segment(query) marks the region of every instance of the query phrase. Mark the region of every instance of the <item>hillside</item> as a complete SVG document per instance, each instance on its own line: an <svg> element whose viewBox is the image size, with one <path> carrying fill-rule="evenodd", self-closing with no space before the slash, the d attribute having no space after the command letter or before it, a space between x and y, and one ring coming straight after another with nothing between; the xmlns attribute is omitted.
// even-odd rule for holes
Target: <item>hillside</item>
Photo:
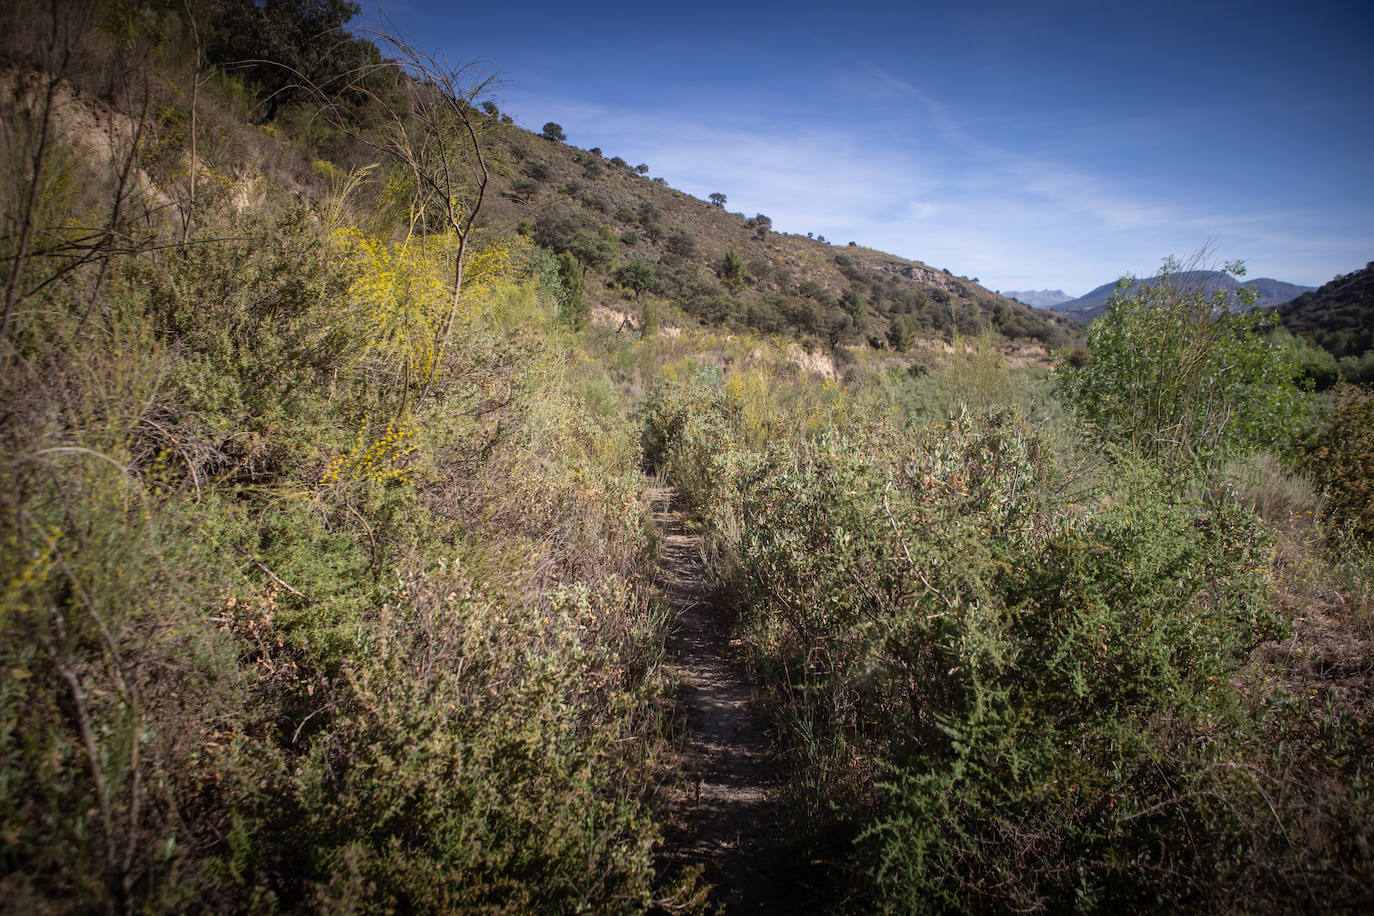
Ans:
<svg viewBox="0 0 1374 916"><path fill-rule="evenodd" d="M767 215L744 216L676 190L601 149L582 150L502 121L498 144L507 166L495 182L488 220L494 225L519 229L553 251L571 251L595 277L596 301L607 305L659 296L689 316L710 324L807 335L832 346L843 344L905 349L919 339L978 334L989 329L1010 341L1025 340L1053 349L1069 341L1073 331L1057 315L1020 304L983 288L977 282L896 254L773 231ZM644 272L614 289L617 272L634 264ZM735 275L727 275L724 261L732 252L740 261Z"/></svg>
<svg viewBox="0 0 1374 916"><path fill-rule="evenodd" d="M1262 278L1241 282L1225 271L1188 271L1179 278L1208 292L1220 289L1228 290L1233 309L1241 307L1240 291L1248 289L1255 297L1253 306L1268 307L1278 305L1313 289L1267 278ZM1052 306L1053 310L1075 321L1088 322L1106 313L1109 301L1119 292L1119 282L1109 282L1098 287L1081 297ZM1126 295L1134 295L1151 281L1147 279L1134 281L1125 291Z"/></svg>
<svg viewBox="0 0 1374 916"><path fill-rule="evenodd" d="M1278 311L1284 327L1292 333L1308 338L1324 348L1337 358L1358 357L1374 348L1374 261L1364 268L1336 278L1315 290L1308 291L1279 306Z"/></svg>
<svg viewBox="0 0 1374 916"><path fill-rule="evenodd" d="M587 273L588 303L641 314L646 308L662 320L793 335L816 345L903 350L990 331L1011 344L1045 353L1075 339L1073 323L989 291L977 282L899 255L773 231L768 216L729 213L723 205L696 199L601 149L583 150L519 127L474 88L467 99L490 168L476 227L525 235L549 251L572 254ZM207 0L201 54L207 71L234 85L228 93L205 93L201 117L218 141L195 150L204 167L233 182L242 200L278 191L311 201L323 200L351 173L361 177L352 193L373 206L393 210L405 167L379 153L376 143L397 129L386 113L408 82L368 41L331 42L319 36L347 20L350 4L328 5L308 27L293 22L287 7L260 7L248 0ZM154 151L144 168L150 180L168 180L184 166L175 153L188 128L183 107L193 87L181 78L163 84L149 129ZM70 80L96 99L109 91L97 66L73 68ZM17 38L12 58L31 66L35 59ZM164 9L167 27L180 35L178 10ZM738 262L727 272L725 261L732 251ZM289 72L271 60L291 61Z"/></svg>

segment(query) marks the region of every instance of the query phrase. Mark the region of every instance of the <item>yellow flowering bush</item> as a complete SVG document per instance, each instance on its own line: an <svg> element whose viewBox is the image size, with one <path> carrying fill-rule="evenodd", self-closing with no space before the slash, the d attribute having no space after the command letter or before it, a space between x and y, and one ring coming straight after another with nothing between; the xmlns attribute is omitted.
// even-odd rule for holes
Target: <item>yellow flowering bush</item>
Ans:
<svg viewBox="0 0 1374 916"><path fill-rule="evenodd" d="M391 480L406 481L405 473L411 456L416 450L415 434L408 421L387 425L379 437L372 435L371 415L365 413L352 448L334 458L321 476L319 482L326 489L359 481L381 483Z"/></svg>
<svg viewBox="0 0 1374 916"><path fill-rule="evenodd" d="M428 372L434 358L438 331L448 303L446 277L439 257L430 257L416 240L392 243L370 236L354 227L337 232L336 240L360 270L349 291L349 298L361 309L371 331L367 354L392 370Z"/></svg>
<svg viewBox="0 0 1374 916"><path fill-rule="evenodd" d="M529 256L530 244L523 238L488 240L475 233L462 257L466 258L459 302L454 308L455 261L460 255L459 237L454 233L414 236L393 242L369 234L353 226L335 232L334 241L355 266L357 275L348 292L352 304L360 310L370 333L365 355L390 374L423 379L433 371L451 312L456 326L469 324L489 302L492 294L502 282L514 279Z"/></svg>

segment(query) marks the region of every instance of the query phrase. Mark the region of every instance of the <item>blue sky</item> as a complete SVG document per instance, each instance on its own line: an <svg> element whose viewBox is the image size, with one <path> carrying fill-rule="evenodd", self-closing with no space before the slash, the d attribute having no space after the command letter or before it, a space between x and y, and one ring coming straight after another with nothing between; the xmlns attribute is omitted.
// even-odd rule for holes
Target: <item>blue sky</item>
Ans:
<svg viewBox="0 0 1374 916"><path fill-rule="evenodd" d="M730 211L768 214L778 230L818 234L842 245L852 240L979 279L990 289L1061 288L1075 296L1126 273L1151 274L1165 255L1186 256L1208 244L1218 259L1245 259L1250 273L1315 286L1374 259L1374 3L1360 2L1250 3L1059 2L940 4L685 3L458 4L395 0L380 7L396 27L455 64L476 60L500 78L494 100L521 125L538 131L547 120L561 124L572 144L651 166L650 174L698 197L725 192ZM375 6L354 24L377 21Z"/></svg>

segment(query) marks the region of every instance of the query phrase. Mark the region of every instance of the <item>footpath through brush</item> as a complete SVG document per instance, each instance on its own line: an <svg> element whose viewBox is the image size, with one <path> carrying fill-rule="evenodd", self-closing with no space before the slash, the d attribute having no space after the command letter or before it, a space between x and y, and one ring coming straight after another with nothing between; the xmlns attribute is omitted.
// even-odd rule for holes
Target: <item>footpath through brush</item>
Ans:
<svg viewBox="0 0 1374 916"><path fill-rule="evenodd" d="M682 867L701 864L705 878L713 887L712 897L727 913L797 911L799 889L788 873L797 866L784 863L785 829L779 817L777 769L769 754L769 741L761 718L751 702L751 689L745 668L733 657L724 616L712 601L712 591L701 557L701 537L688 531L676 490L665 488L652 491L656 521L663 536L658 585L673 611L674 620L667 643L669 671L681 682L676 701L686 727L680 782L669 793L674 814L669 832L670 860Z"/></svg>

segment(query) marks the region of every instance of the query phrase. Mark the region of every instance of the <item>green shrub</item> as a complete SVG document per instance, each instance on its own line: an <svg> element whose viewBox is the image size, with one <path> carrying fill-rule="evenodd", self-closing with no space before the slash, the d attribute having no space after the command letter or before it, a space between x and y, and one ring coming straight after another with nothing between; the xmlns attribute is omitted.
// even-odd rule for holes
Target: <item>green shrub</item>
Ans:
<svg viewBox="0 0 1374 916"><path fill-rule="evenodd" d="M1317 391L1325 390L1336 384L1340 377L1337 361L1334 356L1319 345L1302 338L1296 337L1284 330L1280 329L1274 332L1273 336L1276 342L1291 352L1298 379L1304 381Z"/></svg>
<svg viewBox="0 0 1374 916"><path fill-rule="evenodd" d="M0 886L18 909L129 910L599 911L688 910L700 903L690 882L666 882L654 868L659 835L642 777L662 742L662 615L648 607L646 513L624 408L575 396L549 300L551 259L531 265L536 277L487 276L420 412L405 396L413 379L366 355L374 333L350 308L352 272L314 220L297 213L217 215L205 208L202 226L234 227L227 240L197 239L151 271L152 258L112 262L96 320L82 328L72 289L55 282L27 332L31 345L0 384L17 413L0 436L0 572L11 585L0 598L0 812L5 838Z"/></svg>
<svg viewBox="0 0 1374 916"><path fill-rule="evenodd" d="M1330 511L1338 524L1349 525L1354 534L1367 542L1374 542L1374 391L1343 383L1333 391L1334 403L1326 425L1303 459L1306 469L1325 491Z"/></svg>
<svg viewBox="0 0 1374 916"><path fill-rule="evenodd" d="M1212 467L1233 452L1262 447L1286 447L1298 430L1305 404L1293 381L1297 371L1291 354L1262 333L1267 316L1261 309L1231 314L1226 290L1207 291L1171 258L1154 279L1128 295L1119 292L1108 313L1091 325L1088 335L1086 364L1060 370L1061 394L1078 416L1109 441L1127 443L1143 453L1175 465Z"/></svg>
<svg viewBox="0 0 1374 916"><path fill-rule="evenodd" d="M270 428L313 411L337 372L357 359L367 342L366 334L346 304L353 271L313 225L307 211L296 209L277 215L248 213L215 226L231 238L224 243L199 246L193 256L174 258L161 272L134 261L121 274L121 293L134 303L146 295L147 321L161 343L177 351L174 376L178 419L219 428L204 431L222 433L234 429L240 442L248 435L262 436Z"/></svg>
<svg viewBox="0 0 1374 916"><path fill-rule="evenodd" d="M837 798L862 811L875 764L884 801L861 835L881 906L974 909L1052 901L1107 905L1154 894L1161 903L1185 901L1216 878L1215 848L1197 856L1170 845L1168 838L1186 832L1232 843L1236 825L1173 799L1178 792L1202 791L1217 759L1192 755L1190 736L1238 727L1224 685L1254 641L1282 631L1267 602L1269 537L1242 510L1173 501L1155 471L1125 464L1121 483L1101 494L1111 508L1045 514L1042 503L1051 472L1040 444L1011 419L962 420L913 438L825 438L803 452L778 449L740 479L740 565L756 655L793 732L805 803L819 813Z"/></svg>
<svg viewBox="0 0 1374 916"><path fill-rule="evenodd" d="M719 414L726 409L723 394L718 385L700 384L689 386L660 381L647 395L640 407L641 446L646 461L656 469L664 468L671 457L670 452L678 447L686 424L702 414Z"/></svg>
<svg viewBox="0 0 1374 916"><path fill-rule="evenodd" d="M1359 739L1343 720L1319 712L1281 713L1294 699L1281 691L1262 701L1241 689L1251 648L1288 630L1273 601L1274 534L1247 508L1230 500L1181 494L1158 466L1125 450L1094 465L1091 482L1068 483L1042 440L1007 411L961 416L921 429L824 425L811 437L782 437L755 455L742 448L744 415L706 388L659 391L644 434L684 490L696 498L728 593L738 598L741 630L788 763L788 789L812 837L854 837L852 904L885 911L1229 908L1240 888L1296 906L1311 899L1359 899L1355 870L1370 797L1350 775L1351 751L1305 750L1311 735L1340 749ZM1295 785L1285 767L1300 757L1312 784ZM1325 810L1352 829L1327 832Z"/></svg>
<svg viewBox="0 0 1374 916"><path fill-rule="evenodd" d="M581 909L627 912L646 910L658 897L653 868L654 833L621 768L638 697L618 691L616 643L597 621L623 621L624 583L557 591L536 615L514 613L462 573L436 570L400 581L372 624L374 649L328 680L304 671L314 691L307 705L318 717L280 740L292 747L282 770L261 785L235 787L246 796L227 798L238 822L230 841L231 870L263 899L282 909L355 907L382 912L400 906L425 913L506 909L557 913Z"/></svg>
<svg viewBox="0 0 1374 916"><path fill-rule="evenodd" d="M894 349L900 352L905 352L913 345L917 337L917 328L909 316L900 313L892 319L888 333L888 339Z"/></svg>
<svg viewBox="0 0 1374 916"><path fill-rule="evenodd" d="M585 299L586 286L585 273L581 263L573 254L565 251L557 255L557 268L562 290L559 302L559 317L575 329L585 328L590 316L590 302Z"/></svg>

